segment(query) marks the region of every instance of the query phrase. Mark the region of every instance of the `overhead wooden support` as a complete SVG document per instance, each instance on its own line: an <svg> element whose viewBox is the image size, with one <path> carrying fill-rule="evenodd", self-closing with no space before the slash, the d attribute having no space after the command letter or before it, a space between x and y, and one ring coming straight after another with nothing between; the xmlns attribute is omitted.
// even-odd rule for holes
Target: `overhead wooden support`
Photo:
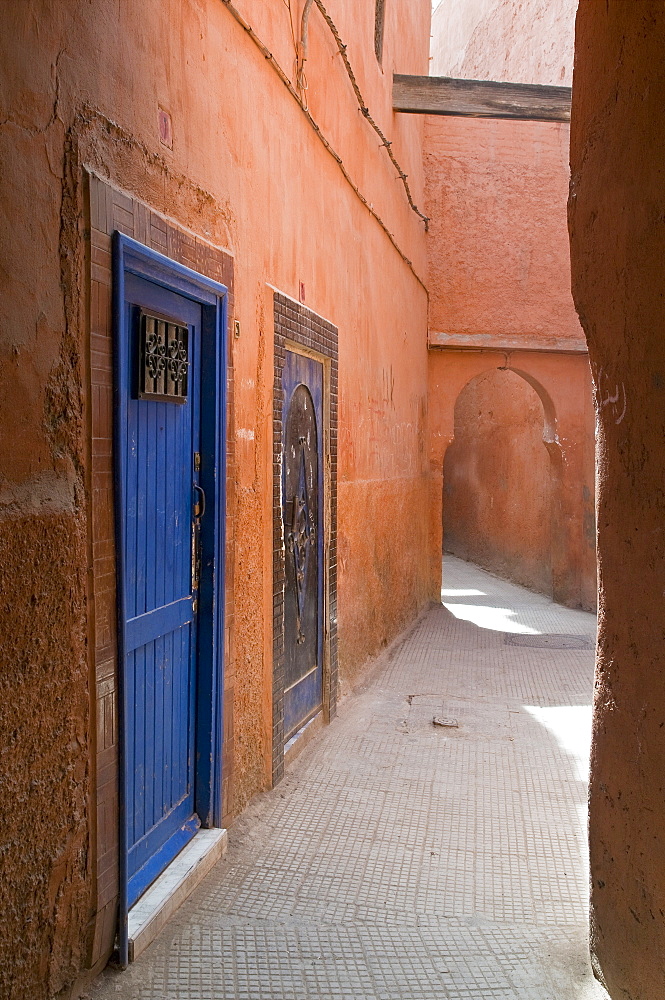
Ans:
<svg viewBox="0 0 665 1000"><path fill-rule="evenodd" d="M571 88L566 87L469 80L452 78L393 74L393 109L398 112L419 114L544 121L570 122Z"/></svg>

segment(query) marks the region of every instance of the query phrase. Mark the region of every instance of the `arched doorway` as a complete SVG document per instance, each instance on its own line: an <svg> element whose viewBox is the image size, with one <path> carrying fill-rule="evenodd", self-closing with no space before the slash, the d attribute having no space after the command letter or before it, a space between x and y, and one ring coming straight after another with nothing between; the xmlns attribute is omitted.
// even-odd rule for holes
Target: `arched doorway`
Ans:
<svg viewBox="0 0 665 1000"><path fill-rule="evenodd" d="M550 418L533 386L513 370L493 369L475 376L462 390L456 401L454 415L454 439L446 451L443 473L443 550L477 564L495 574L551 596L553 591L552 542L552 517L554 494L551 458L546 441L550 436Z"/></svg>

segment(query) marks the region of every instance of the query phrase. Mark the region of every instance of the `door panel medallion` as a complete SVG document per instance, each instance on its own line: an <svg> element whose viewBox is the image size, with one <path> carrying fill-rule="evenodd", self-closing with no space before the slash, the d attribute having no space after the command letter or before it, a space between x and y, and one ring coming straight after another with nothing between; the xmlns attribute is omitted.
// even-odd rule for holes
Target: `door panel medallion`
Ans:
<svg viewBox="0 0 665 1000"><path fill-rule="evenodd" d="M300 471L297 491L292 503L291 529L287 538L287 549L293 556L295 583L297 602L297 643L300 644L306 641L302 626L304 616L310 551L316 544L316 529L313 512L310 508L308 497L305 455L305 438L301 436L299 440L300 452Z"/></svg>
<svg viewBox="0 0 665 1000"><path fill-rule="evenodd" d="M321 415L322 367L320 363L289 352L285 372L285 405L283 427L283 517L285 556L284 641L285 682L284 723L285 738L289 738L321 705L322 615L321 571L322 559L322 512L320 492L322 468L320 428Z"/></svg>

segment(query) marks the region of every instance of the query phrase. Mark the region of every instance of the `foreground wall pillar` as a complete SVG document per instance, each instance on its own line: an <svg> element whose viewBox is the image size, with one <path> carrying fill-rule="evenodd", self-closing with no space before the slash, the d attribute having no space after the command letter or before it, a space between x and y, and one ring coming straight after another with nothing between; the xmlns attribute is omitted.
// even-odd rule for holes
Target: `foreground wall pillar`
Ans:
<svg viewBox="0 0 665 1000"><path fill-rule="evenodd" d="M665 613L665 238L665 5L659 0L583 0L578 12L571 138L572 177L569 209L574 299L588 339L598 415L598 538L600 610L590 797L590 836L592 891L591 944L594 961L613 998L628 1000L661 1000L665 993L665 691L663 676Z"/></svg>

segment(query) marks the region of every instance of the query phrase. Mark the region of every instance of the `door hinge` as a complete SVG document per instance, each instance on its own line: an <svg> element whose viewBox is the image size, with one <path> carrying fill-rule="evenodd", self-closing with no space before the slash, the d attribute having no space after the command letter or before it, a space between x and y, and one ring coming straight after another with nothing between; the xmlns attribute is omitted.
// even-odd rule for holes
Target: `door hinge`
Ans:
<svg viewBox="0 0 665 1000"><path fill-rule="evenodd" d="M199 452L194 452L194 471L200 471L201 465L201 456Z"/></svg>

